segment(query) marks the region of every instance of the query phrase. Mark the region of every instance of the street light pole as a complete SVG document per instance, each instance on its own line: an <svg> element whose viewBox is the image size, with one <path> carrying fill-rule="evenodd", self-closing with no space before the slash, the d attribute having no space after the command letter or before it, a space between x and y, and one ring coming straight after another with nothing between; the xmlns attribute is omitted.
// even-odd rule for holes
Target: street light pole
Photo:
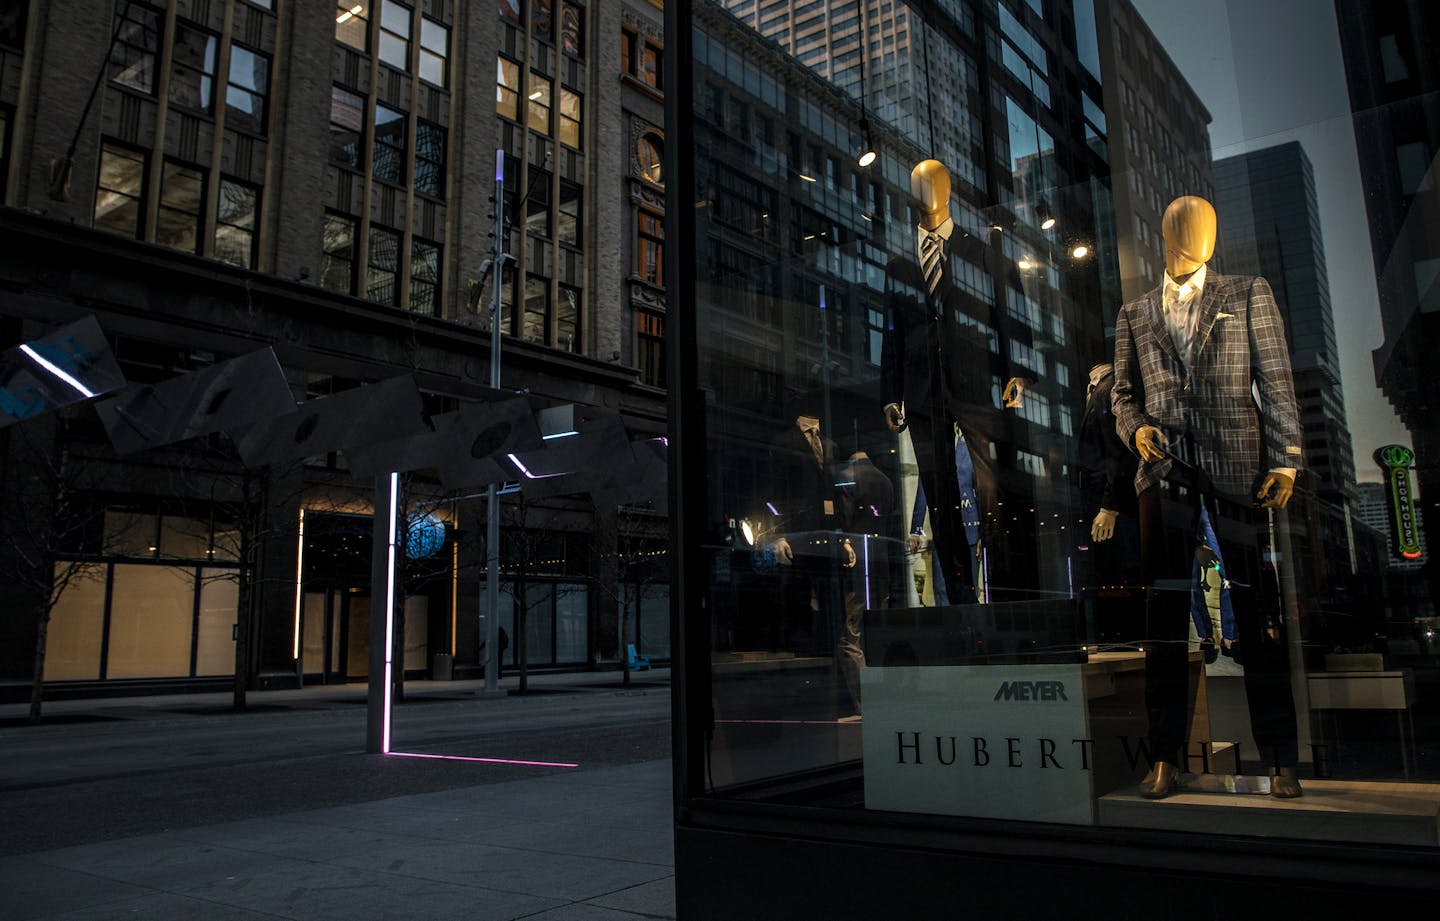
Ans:
<svg viewBox="0 0 1440 921"><path fill-rule="evenodd" d="M500 664L499 641L499 601L500 537L499 484L491 483L486 490L487 512L486 552L487 560L485 654L484 664L485 686L481 696L497 697L503 694L498 685ZM501 385L501 323L504 261L511 257L506 252L506 228L504 206L504 150L496 150L495 193L495 228L491 254L491 270L493 277L490 372L490 387L498 390Z"/></svg>

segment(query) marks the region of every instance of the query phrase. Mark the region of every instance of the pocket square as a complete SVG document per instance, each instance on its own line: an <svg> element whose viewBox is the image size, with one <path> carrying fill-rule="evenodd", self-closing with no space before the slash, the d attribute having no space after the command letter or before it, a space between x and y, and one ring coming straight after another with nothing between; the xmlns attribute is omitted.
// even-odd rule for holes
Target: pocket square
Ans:
<svg viewBox="0 0 1440 921"><path fill-rule="evenodd" d="M1228 318L1233 318L1234 314L1226 312L1220 311L1216 313L1215 318L1217 320Z"/></svg>

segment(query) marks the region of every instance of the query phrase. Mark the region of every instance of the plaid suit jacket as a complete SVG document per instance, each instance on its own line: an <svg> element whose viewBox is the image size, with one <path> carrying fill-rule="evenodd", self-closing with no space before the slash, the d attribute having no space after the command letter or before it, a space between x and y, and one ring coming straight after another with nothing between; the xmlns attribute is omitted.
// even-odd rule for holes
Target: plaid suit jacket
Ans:
<svg viewBox="0 0 1440 921"><path fill-rule="evenodd" d="M1183 362L1161 319L1162 291L1160 287L1123 306L1116 321L1115 380L1112 399L1118 434L1133 451L1136 432L1144 425L1158 426L1170 440L1169 451L1203 471L1218 493L1249 504L1265 472L1276 467L1301 467L1301 431L1283 322L1265 278L1211 274L1203 285L1189 367ZM1134 481L1137 493L1169 477L1185 478L1170 459L1140 464ZM1258 390L1260 405L1256 405L1251 386Z"/></svg>

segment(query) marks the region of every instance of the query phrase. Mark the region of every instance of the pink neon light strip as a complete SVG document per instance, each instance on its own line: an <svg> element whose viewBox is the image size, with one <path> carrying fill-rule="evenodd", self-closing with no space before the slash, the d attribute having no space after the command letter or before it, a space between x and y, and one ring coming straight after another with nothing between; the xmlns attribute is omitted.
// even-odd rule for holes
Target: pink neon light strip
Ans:
<svg viewBox="0 0 1440 921"><path fill-rule="evenodd" d="M858 720L792 720L772 719L770 720L717 720L716 722L722 724L780 725L860 725Z"/></svg>
<svg viewBox="0 0 1440 921"><path fill-rule="evenodd" d="M393 756L428 759L515 765L566 768L579 768L579 763L560 763L536 761L459 756L421 753L397 752L393 751L386 753Z"/></svg>

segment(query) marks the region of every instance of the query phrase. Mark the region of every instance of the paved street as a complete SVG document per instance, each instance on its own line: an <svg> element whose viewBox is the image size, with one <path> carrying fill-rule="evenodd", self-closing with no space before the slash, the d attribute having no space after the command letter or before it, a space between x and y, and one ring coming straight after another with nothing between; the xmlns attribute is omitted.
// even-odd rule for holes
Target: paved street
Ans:
<svg viewBox="0 0 1440 921"><path fill-rule="evenodd" d="M364 686L333 686L251 694L249 712L233 713L226 694L60 702L47 706L50 723L24 725L22 705L0 707L0 810L0 919L179 919L342 918L605 919L674 918L670 791L668 672L640 673L626 690L616 672L531 677L532 694L485 701L474 696L475 682L411 683L395 714L394 750L443 758L364 755Z"/></svg>

